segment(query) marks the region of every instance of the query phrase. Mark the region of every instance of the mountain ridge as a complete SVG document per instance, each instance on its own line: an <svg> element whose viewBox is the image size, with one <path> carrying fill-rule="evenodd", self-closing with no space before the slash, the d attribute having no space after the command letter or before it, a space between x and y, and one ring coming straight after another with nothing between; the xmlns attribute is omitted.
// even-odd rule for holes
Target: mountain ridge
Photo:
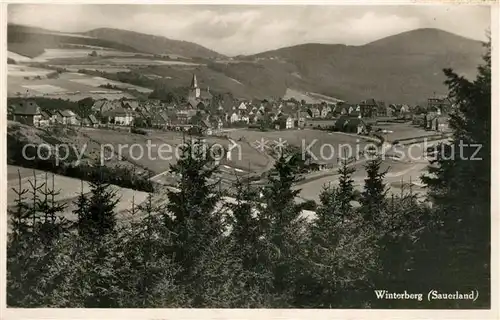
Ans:
<svg viewBox="0 0 500 320"><path fill-rule="evenodd" d="M228 58L202 46L188 42L110 28L99 28L77 34L91 38L73 38L72 41L106 43L117 48L128 48L136 53L152 51L166 53L173 52L182 56L183 50L188 50L191 57L202 55L203 62L193 70L184 69L173 66L153 66L137 71L169 78L168 84L176 87L188 82L192 72L197 73L200 81L219 92L232 92L241 97L282 97L288 88L304 92L316 92L354 103L370 98L397 103L413 103L421 101L434 94L446 94L447 88L443 83L445 78L441 69L450 68L469 78L474 77L481 62L484 49L481 41L466 38L443 30L427 28L413 30L373 41L363 45L356 46L341 44L307 43L263 52L251 55ZM9 37L8 50L13 51L18 43L13 43ZM115 34L121 34L118 42ZM10 35L15 30L8 30ZM68 36L64 34L55 37Z"/></svg>

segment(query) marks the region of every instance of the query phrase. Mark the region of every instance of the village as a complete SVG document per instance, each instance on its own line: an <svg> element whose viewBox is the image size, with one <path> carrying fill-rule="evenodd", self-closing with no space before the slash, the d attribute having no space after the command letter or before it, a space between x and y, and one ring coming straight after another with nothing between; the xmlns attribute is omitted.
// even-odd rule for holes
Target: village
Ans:
<svg viewBox="0 0 500 320"><path fill-rule="evenodd" d="M193 74L186 102L179 104L169 104L152 98L144 102L131 99L109 100L103 99L95 101L91 108L91 112L83 116L72 110L41 109L33 99L27 98L22 102L8 106L8 119L37 127L43 127L57 124L101 128L127 127L132 128L158 129L168 131L190 131L202 135L217 135L229 128L247 128L265 131L271 130L310 129L320 129L365 135L372 133L374 125L378 122L394 121L413 124L427 130L442 132L447 131L447 115L453 106L447 97L430 97L426 106L412 106L405 104L390 104L371 98L354 104L341 101L318 101L318 99L298 100L292 97L275 100L262 99L225 101L215 101L208 87L203 89L198 86L197 75Z"/></svg>

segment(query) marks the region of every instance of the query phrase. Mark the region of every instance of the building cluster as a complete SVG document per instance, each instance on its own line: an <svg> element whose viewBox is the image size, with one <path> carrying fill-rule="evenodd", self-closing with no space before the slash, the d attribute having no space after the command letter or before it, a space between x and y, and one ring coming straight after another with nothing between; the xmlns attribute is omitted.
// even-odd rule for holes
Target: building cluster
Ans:
<svg viewBox="0 0 500 320"><path fill-rule="evenodd" d="M329 102L311 103L300 102L292 98L287 100L279 99L215 101L208 87L203 91L198 85L197 76L193 75L188 93L184 103L176 104L167 104L157 100L141 102L134 100L96 100L89 115L83 118L68 109L55 111L43 110L31 99L9 107L9 115L12 120L36 126L44 126L56 123L96 127L104 125L132 126L158 128L177 131L187 130L196 126L203 134L215 134L225 127L235 127L256 126L279 130L310 127L332 127L339 131L351 132L360 134L367 131L367 123L374 120L392 117L412 119L416 122L415 109L403 104L389 104L373 99L368 99L356 104L340 102L333 103ZM425 126L434 130L438 130L447 99L430 99L425 114Z"/></svg>

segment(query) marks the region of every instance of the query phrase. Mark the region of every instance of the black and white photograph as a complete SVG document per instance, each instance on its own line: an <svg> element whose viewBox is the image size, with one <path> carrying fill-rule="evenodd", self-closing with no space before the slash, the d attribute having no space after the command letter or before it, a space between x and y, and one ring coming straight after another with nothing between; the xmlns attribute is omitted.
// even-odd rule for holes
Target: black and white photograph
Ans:
<svg viewBox="0 0 500 320"><path fill-rule="evenodd" d="M6 43L4 52L5 134L4 224L5 307L9 312L25 308L144 309L354 309L468 310L489 311L476 319L498 318L494 300L498 269L498 241L494 216L492 154L492 59L498 70L498 7L496 3L470 4L437 3L392 5L334 3L330 4L254 4L92 3L4 3Z"/></svg>

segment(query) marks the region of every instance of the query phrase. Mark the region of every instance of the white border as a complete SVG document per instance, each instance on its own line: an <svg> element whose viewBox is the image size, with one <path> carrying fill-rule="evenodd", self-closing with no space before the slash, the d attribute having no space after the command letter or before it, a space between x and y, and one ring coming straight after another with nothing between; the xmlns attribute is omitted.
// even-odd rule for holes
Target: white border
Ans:
<svg viewBox="0 0 500 320"><path fill-rule="evenodd" d="M499 240L498 231L499 217L500 171L496 165L500 159L500 151L492 147L491 213L492 217L491 230L491 245L492 249L491 262L491 310L384 310L370 309L366 310L354 309L350 310L342 309L323 310L315 309L113 309L6 309L6 232L7 218L5 206L1 206L0 233L0 319L135 319L139 318L162 319L247 319L259 318L274 319L356 319L360 318L381 319L419 319L423 318L454 319L499 319L499 299L498 282L499 260L498 250ZM419 1L420 3L413 1L363 1L357 0L345 1L296 1L264 1L230 1L226 0L210 1L167 1L143 0L140 4L236 4L283 5L287 4L344 5L398 5L475 4L491 4L492 70L492 86L493 90L492 99L492 123L500 120L499 99L498 91L499 85L499 44L500 18L498 1L470 1L463 0ZM1 73L0 132L2 137L6 137L7 53L6 40L7 4L3 2L0 5L0 18L2 22L0 38L2 47L0 54L1 64ZM112 0L105 1L91 0L83 1L59 0L23 1L17 0L9 3L15 3L100 4L138 4L134 1ZM7 185L6 179L0 179L0 203L6 203ZM492 125L492 145L497 145L500 137L500 126ZM6 173L6 156L1 156L0 172L3 177ZM2 155L6 152L6 140L2 138L0 148Z"/></svg>

